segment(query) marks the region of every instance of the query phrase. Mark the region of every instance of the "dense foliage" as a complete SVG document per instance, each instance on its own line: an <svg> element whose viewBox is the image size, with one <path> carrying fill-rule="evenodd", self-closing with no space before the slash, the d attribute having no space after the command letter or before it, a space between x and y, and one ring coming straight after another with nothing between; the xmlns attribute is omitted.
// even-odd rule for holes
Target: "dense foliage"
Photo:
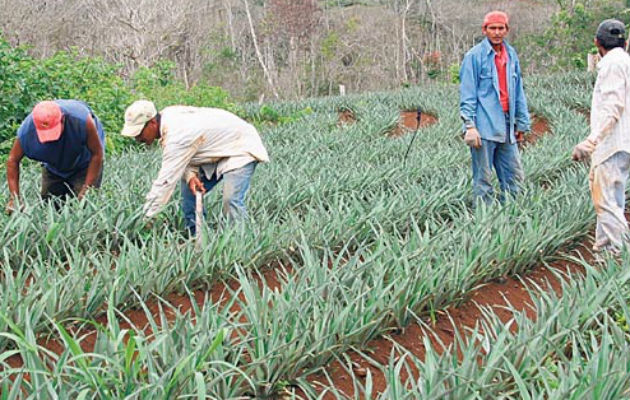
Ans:
<svg viewBox="0 0 630 400"><path fill-rule="evenodd" d="M0 156L5 154L12 143L18 127L37 102L46 99L80 99L89 104L101 120L107 133L119 131L124 110L133 97L131 92L117 72L117 68L97 58L78 57L75 53L59 52L48 58L36 59L29 56L24 48L14 48L0 37L0 111ZM121 145L120 139L111 133L108 137L108 150L113 150Z"/></svg>
<svg viewBox="0 0 630 400"><path fill-rule="evenodd" d="M129 141L122 138L118 133L122 127L124 110L136 98L147 98L155 101L158 108L174 104L182 104L211 107L220 107L240 114L244 113L230 98L229 94L221 88L201 84L188 89L174 78L172 71L175 65L163 61L152 68L139 68L129 83L121 77L117 67L106 62L99 58L81 57L73 52L59 52L50 57L42 59L33 58L28 53L26 48L12 46L0 36L0 160L4 159L13 142L17 129L38 101L49 99L77 99L86 101L103 123L106 133L108 153L114 153L129 145Z"/></svg>
<svg viewBox="0 0 630 400"><path fill-rule="evenodd" d="M596 53L594 42L595 33L600 22L606 19L615 18L627 22L630 14L630 8L621 8L618 1L602 0L578 0L567 4L561 3L561 9L551 17L550 25L539 34L527 35L519 39L516 44L521 51L520 55L524 66L535 66L534 70L541 72L552 72L572 70L585 70L587 66L587 53Z"/></svg>

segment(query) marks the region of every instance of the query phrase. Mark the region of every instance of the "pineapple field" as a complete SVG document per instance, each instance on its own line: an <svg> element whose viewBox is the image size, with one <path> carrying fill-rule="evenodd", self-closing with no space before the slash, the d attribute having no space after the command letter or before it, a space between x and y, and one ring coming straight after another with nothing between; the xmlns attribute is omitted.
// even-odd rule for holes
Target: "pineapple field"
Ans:
<svg viewBox="0 0 630 400"><path fill-rule="evenodd" d="M271 104L282 115L296 116L278 124L260 123L260 132L272 161L257 168L247 200L251 221L245 225L224 225L220 217L220 190L205 196L208 213L199 248L183 231L177 195L150 229L142 226L142 203L161 163L159 149L133 150L106 157L102 189L92 191L82 200L71 199L59 210L39 200L39 167L33 163L22 170L23 212L0 216L0 398L5 399L465 399L616 399L630 396L630 253L615 259L596 260L590 253L595 216L588 188L588 165L571 161L571 149L589 133L587 115L595 76L574 73L528 78L526 92L535 128L521 152L527 181L521 195L490 206L473 207L469 148L462 142L457 85L437 85L384 92ZM254 122L268 106L245 104L244 117ZM8 200L7 180L2 176L0 200ZM417 108L422 109L422 121L413 121Z"/></svg>

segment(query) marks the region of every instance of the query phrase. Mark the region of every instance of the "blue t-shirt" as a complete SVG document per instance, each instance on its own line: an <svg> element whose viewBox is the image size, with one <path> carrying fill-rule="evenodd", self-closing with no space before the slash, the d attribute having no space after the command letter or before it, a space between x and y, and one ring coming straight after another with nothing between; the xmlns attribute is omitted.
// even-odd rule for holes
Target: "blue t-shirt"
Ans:
<svg viewBox="0 0 630 400"><path fill-rule="evenodd" d="M95 124L100 141L105 152L105 137L103 128L101 123L87 104L76 100L54 100L60 107L65 118L63 132L58 140L44 143L39 141L31 112L24 121L17 132L17 137L25 155L29 158L41 162L45 168L54 174L64 178L68 178L77 172L87 168L91 159L91 153L87 146L87 134L86 123L89 115Z"/></svg>

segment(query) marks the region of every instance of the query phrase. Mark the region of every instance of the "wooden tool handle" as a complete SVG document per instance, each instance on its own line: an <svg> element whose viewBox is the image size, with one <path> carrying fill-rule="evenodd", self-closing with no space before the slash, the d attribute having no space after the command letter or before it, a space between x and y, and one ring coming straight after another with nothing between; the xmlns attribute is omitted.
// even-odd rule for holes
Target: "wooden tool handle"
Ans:
<svg viewBox="0 0 630 400"><path fill-rule="evenodd" d="M203 194L199 191L195 192L196 197L195 220L195 227L196 245L198 249L201 244L201 233L202 229L203 211Z"/></svg>

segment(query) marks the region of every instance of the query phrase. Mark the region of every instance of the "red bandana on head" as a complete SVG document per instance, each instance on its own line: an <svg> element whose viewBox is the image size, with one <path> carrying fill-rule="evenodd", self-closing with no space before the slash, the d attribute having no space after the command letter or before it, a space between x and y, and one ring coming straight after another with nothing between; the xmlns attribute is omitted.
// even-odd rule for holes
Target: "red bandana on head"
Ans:
<svg viewBox="0 0 630 400"><path fill-rule="evenodd" d="M487 13L484 19L482 27L485 28L489 25L491 24L500 23L504 24L507 28L509 24L509 18L507 14L503 12L499 11L492 11L492 12Z"/></svg>

